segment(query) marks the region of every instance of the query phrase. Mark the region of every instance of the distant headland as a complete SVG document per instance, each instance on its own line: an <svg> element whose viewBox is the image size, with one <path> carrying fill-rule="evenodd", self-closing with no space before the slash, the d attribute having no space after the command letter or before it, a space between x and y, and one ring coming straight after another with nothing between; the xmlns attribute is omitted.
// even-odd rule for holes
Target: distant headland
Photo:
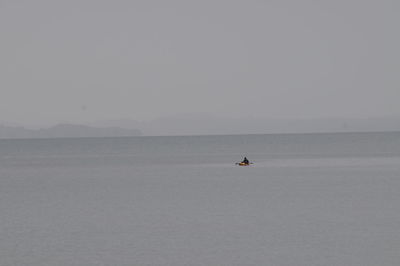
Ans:
<svg viewBox="0 0 400 266"><path fill-rule="evenodd" d="M142 132L137 129L129 129L117 127L95 127L83 125L69 124L59 124L48 128L34 129L30 129L20 126L6 126L0 125L0 139L16 139L39 138L70 138L93 137L120 137L141 136Z"/></svg>

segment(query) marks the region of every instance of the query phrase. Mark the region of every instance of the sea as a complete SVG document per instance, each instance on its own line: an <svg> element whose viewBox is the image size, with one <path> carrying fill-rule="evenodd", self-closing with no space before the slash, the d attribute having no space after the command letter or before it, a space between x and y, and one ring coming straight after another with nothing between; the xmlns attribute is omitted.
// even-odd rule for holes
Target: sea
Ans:
<svg viewBox="0 0 400 266"><path fill-rule="evenodd" d="M400 132L395 132L372 133L277 134L271 135L191 136L101 138L0 140L0 266L129 266L154 265L167 266L234 265L359 266L400 266ZM249 166L236 166L245 156L254 164Z"/></svg>

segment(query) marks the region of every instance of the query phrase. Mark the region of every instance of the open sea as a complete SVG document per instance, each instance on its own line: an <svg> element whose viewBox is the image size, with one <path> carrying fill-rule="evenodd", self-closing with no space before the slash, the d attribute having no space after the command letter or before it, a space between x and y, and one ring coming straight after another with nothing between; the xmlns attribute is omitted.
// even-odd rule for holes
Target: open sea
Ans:
<svg viewBox="0 0 400 266"><path fill-rule="evenodd" d="M400 132L384 133L355 133L207 136L52 139L0 140L0 266L152 266L215 265L332 266L396 266L400 265ZM235 166L245 156L255 164L247 167Z"/></svg>

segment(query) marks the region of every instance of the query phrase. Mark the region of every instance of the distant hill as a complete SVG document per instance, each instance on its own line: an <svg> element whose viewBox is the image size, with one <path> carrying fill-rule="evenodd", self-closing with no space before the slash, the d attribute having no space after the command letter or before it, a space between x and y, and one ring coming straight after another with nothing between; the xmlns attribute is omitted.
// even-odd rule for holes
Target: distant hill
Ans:
<svg viewBox="0 0 400 266"><path fill-rule="evenodd" d="M195 114L193 115L186 115L166 117L143 122L127 119L104 121L98 121L90 125L103 127L112 126L116 126L124 128L140 128L144 135L202 135L225 134L260 134L283 133L311 133L334 132L357 132L380 131L400 131L400 117L381 117L359 118L332 118L298 119L274 119L250 117L245 118L241 117L235 118L221 117L210 115Z"/></svg>
<svg viewBox="0 0 400 266"><path fill-rule="evenodd" d="M10 138L12 139L19 138L68 138L91 137L107 137L138 136L142 135L141 131L137 129L126 129L118 127L94 127L82 125L64 124L60 124L49 128L37 129L28 129L23 127L13 126L4 126L0 125L0 139Z"/></svg>
<svg viewBox="0 0 400 266"><path fill-rule="evenodd" d="M128 119L98 121L89 123L87 125L67 124L60 124L52 127L37 129L37 127L33 128L29 128L9 123L0 127L0 138L61 138L84 137L103 137L136 136L144 135L148 136L173 135L212 135L235 134L259 134L292 133L312 133L335 132L360 132L383 131L400 131L400 117L343 118L290 119L246 118L236 118L218 117L210 115L183 115L179 116L166 117L147 121L139 121Z"/></svg>

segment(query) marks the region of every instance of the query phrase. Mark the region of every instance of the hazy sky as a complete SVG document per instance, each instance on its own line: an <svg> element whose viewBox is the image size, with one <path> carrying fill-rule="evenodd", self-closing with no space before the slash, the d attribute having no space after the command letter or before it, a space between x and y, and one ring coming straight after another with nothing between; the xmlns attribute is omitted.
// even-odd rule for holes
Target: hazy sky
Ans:
<svg viewBox="0 0 400 266"><path fill-rule="evenodd" d="M355 117L400 115L400 0L337 0L333 1L289 0L211 0L186 1L85 0L0 0L0 121L27 123L77 122L106 119L129 118L141 120L184 113L205 113L222 116L245 116L277 118L292 117Z"/></svg>

